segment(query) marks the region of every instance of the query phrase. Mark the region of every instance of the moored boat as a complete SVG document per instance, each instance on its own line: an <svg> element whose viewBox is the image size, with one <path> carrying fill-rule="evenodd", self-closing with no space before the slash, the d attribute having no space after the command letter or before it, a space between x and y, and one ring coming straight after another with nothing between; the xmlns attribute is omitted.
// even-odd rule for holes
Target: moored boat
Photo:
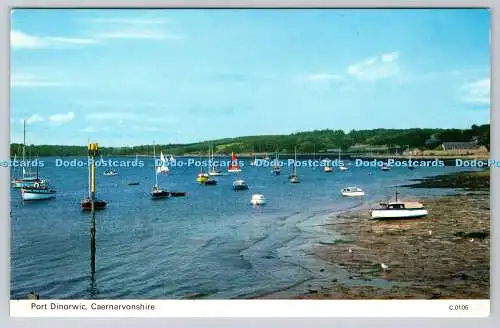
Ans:
<svg viewBox="0 0 500 328"><path fill-rule="evenodd" d="M352 187L347 187L342 189L340 193L344 196L352 197L363 196L365 195L365 193L361 188L354 186L350 186Z"/></svg>
<svg viewBox="0 0 500 328"><path fill-rule="evenodd" d="M239 179L233 182L233 189L236 190L244 190L248 189L248 185L247 184L244 180L240 179Z"/></svg>
<svg viewBox="0 0 500 328"><path fill-rule="evenodd" d="M297 161L296 148L295 148L293 168L293 172L291 176L289 176L289 179L290 183L300 183L300 181L296 173L296 163Z"/></svg>
<svg viewBox="0 0 500 328"><path fill-rule="evenodd" d="M168 197L170 193L159 185L158 178L158 174L160 174L161 170L157 169L161 166L157 165L155 146L154 146L153 150L153 154L155 170L155 184L152 188L151 195L152 199L161 199L166 198Z"/></svg>
<svg viewBox="0 0 500 328"><path fill-rule="evenodd" d="M427 216L428 212L426 208L419 202L412 202L400 201L397 197L398 193L396 193L396 199L397 200L385 203L380 203L380 208L371 210L370 215L372 219L384 220L397 219L404 219L419 218Z"/></svg>
<svg viewBox="0 0 500 328"><path fill-rule="evenodd" d="M188 193L184 192L171 191L170 194L170 196L175 197L182 197L188 195L186 194Z"/></svg>
<svg viewBox="0 0 500 328"><path fill-rule="evenodd" d="M39 183L35 183L33 186L21 188L21 193L23 201L44 200L54 198L55 198L56 194L56 190L52 189L47 185L40 185Z"/></svg>
<svg viewBox="0 0 500 328"><path fill-rule="evenodd" d="M114 176L119 174L116 171L112 170L107 170L103 173L105 177L106 176Z"/></svg>
<svg viewBox="0 0 500 328"><path fill-rule="evenodd" d="M264 205L266 202L264 195L259 193L255 193L257 194L253 194L250 202L251 202L252 205Z"/></svg>
<svg viewBox="0 0 500 328"><path fill-rule="evenodd" d="M81 206L83 210L91 210L92 206L92 201L89 197L81 201ZM103 200L95 200L94 203L94 207L96 210L105 209L107 202Z"/></svg>
<svg viewBox="0 0 500 328"><path fill-rule="evenodd" d="M234 173L241 172L241 168L239 164L236 156L234 152L233 152L231 156L231 161L228 167L228 172L230 173Z"/></svg>

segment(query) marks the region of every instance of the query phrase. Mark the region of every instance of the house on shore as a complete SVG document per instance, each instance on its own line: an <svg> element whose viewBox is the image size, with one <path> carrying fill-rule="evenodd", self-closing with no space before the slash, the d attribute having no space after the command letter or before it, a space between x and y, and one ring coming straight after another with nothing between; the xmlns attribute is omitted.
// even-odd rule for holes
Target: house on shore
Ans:
<svg viewBox="0 0 500 328"><path fill-rule="evenodd" d="M441 146L443 151L450 154L460 155L487 154L488 152L487 148L478 144L476 139L472 141L464 142L443 142Z"/></svg>

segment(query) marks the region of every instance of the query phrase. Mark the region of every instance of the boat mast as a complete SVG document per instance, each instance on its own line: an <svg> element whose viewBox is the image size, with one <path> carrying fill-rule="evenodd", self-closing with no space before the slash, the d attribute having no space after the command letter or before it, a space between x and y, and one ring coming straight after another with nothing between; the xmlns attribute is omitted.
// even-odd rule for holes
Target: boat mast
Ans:
<svg viewBox="0 0 500 328"><path fill-rule="evenodd" d="M26 161L25 163L26 149L26 121L24 118L23 123L23 141L22 160L23 161L22 176L23 180L25 177L25 173L26 169L25 167Z"/></svg>
<svg viewBox="0 0 500 328"><path fill-rule="evenodd" d="M296 146L294 152L295 153L294 158L294 166L293 175L296 176L296 159L297 161Z"/></svg>
<svg viewBox="0 0 500 328"><path fill-rule="evenodd" d="M89 153L88 156L88 198L91 199L91 167L90 162L91 158ZM88 144L90 144L90 139L88 139Z"/></svg>
<svg viewBox="0 0 500 328"><path fill-rule="evenodd" d="M154 159L154 163L155 179L155 187L158 187L158 176L156 160L155 145L155 143L153 149L154 157L153 155Z"/></svg>

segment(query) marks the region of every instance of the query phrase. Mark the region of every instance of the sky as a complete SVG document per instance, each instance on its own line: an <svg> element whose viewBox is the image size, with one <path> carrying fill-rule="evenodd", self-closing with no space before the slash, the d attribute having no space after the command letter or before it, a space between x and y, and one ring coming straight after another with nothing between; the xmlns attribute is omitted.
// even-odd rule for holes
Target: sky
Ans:
<svg viewBox="0 0 500 328"><path fill-rule="evenodd" d="M229 137L265 134L282 134L319 129L341 129L345 131L378 128L467 128L474 124L490 123L490 11L486 9L180 9L17 9L11 13L11 134L13 142L22 142L22 119L28 120L27 143L35 144L85 145L89 139L104 146L128 146L157 143L186 143Z"/></svg>

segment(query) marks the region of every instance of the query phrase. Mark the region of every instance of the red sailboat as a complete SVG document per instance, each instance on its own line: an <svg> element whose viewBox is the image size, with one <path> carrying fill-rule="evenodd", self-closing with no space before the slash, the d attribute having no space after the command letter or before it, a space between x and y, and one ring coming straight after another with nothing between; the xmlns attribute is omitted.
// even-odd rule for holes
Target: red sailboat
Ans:
<svg viewBox="0 0 500 328"><path fill-rule="evenodd" d="M228 168L228 172L241 172L241 169L238 163L238 161L236 156L233 151L231 157L231 161Z"/></svg>

